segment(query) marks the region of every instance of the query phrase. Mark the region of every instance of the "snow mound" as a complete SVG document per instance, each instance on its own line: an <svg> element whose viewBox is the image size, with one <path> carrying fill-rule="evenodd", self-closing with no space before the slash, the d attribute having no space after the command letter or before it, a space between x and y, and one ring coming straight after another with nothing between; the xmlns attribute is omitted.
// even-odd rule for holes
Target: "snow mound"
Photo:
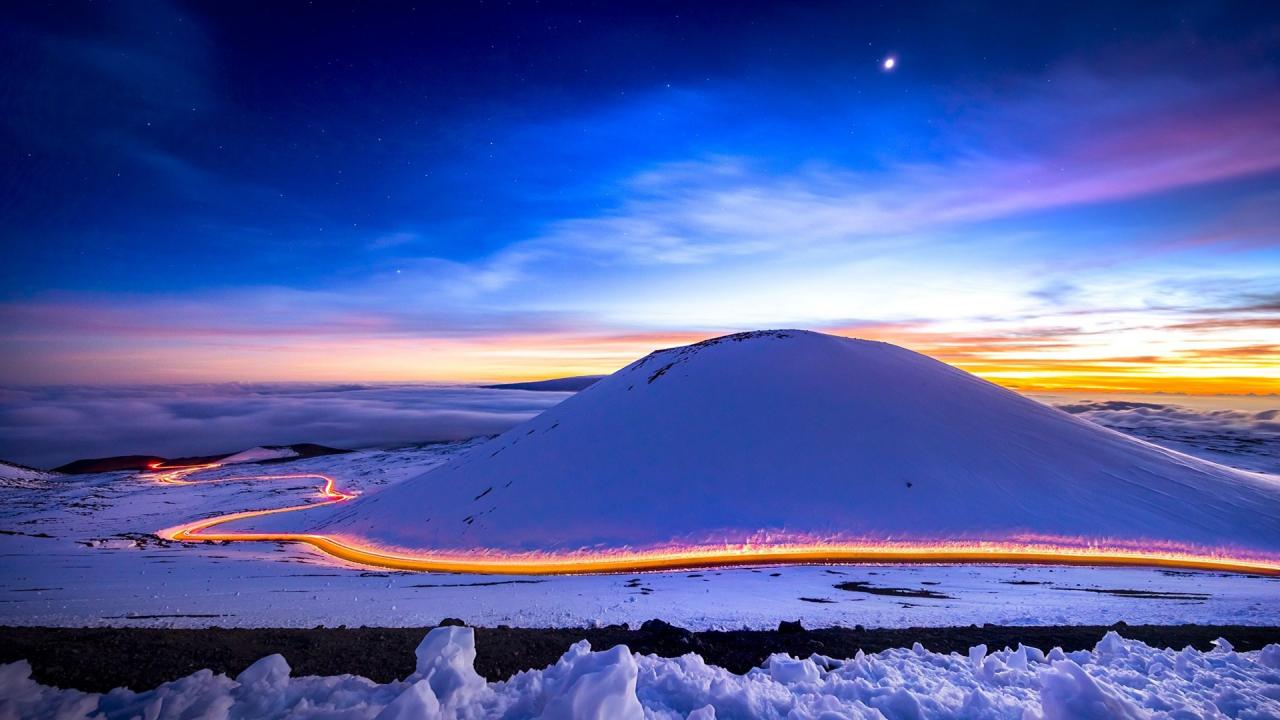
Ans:
<svg viewBox="0 0 1280 720"><path fill-rule="evenodd" d="M636 660L627 647L621 644L603 652L591 652L589 642L579 641L554 665L541 673L540 684L545 704L539 717L543 720L644 720L645 714L636 694L638 671Z"/></svg>
<svg viewBox="0 0 1280 720"><path fill-rule="evenodd" d="M29 489L47 487L51 481L59 477L59 473L44 471L0 460L0 487L5 487Z"/></svg>
<svg viewBox="0 0 1280 720"><path fill-rule="evenodd" d="M246 463L253 463L279 459L299 457L300 453L287 446L259 446L242 451L226 457L217 462L222 465Z"/></svg>
<svg viewBox="0 0 1280 720"><path fill-rule="evenodd" d="M417 660L415 673L410 677L411 681L422 681L426 683L432 697L449 707L465 704L480 696L485 687L485 681L473 670L476 654L473 629L467 627L441 627L430 632L415 651ZM425 702L426 694L419 690Z"/></svg>
<svg viewBox="0 0 1280 720"><path fill-rule="evenodd" d="M650 354L445 466L344 505L263 519L264 529L317 530L384 546L439 552L608 551L613 549L764 544L812 540L946 542L1034 539L1156 547L1172 545L1267 556L1280 552L1280 479L1203 461L1117 433L1017 394L933 359L890 344L786 330L737 334Z"/></svg>
<svg viewBox="0 0 1280 720"><path fill-rule="evenodd" d="M459 669L455 660L475 652L470 633L454 627L431 630L419 649L418 671L406 680L380 685L358 676L292 677L287 662L278 655L263 658L233 680L206 670L142 693L119 688L103 695L45 687L33 681L26 661L0 666L0 718L83 718L176 720L180 718L289 718L293 720L404 720L472 718L541 718L547 720L603 720L752 718L802 720L856 719L981 720L1032 718L1074 720L1136 718L1156 720L1201 717L1257 718L1280 717L1280 644L1254 652L1236 652L1223 640L1211 651L1159 649L1109 633L1092 651L1068 652L1021 647L989 653L981 646L964 655L931 653L918 646L840 660L818 655L802 659L776 654L762 667L740 676L706 663L694 653L677 658L633 655L623 646L594 653L585 641L572 646L556 664L544 669L520 673L505 682L468 681L440 699L422 670Z"/></svg>

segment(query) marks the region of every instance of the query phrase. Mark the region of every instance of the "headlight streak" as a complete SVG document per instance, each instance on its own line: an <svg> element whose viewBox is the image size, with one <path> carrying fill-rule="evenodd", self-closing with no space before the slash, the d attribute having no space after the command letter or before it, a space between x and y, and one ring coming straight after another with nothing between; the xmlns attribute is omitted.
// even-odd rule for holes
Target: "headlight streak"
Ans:
<svg viewBox="0 0 1280 720"><path fill-rule="evenodd" d="M294 479L322 479L319 502L269 509L244 511L211 517L158 531L159 537L179 542L286 542L307 544L333 557L359 565L409 571L515 575L556 575L626 573L738 566L797 564L1022 564L1171 568L1280 576L1280 561L1200 552L1168 546L1156 549L1056 543L1028 538L1005 541L923 541L847 542L815 540L806 542L746 543L732 545L675 547L645 550L627 549L609 552L507 553L492 551L424 553L380 548L358 538L310 533L209 531L230 522L320 507L353 499L357 495L339 490L333 477L317 473L234 476L195 481L186 479L195 473L222 467L216 463L186 466L166 466L157 462L150 467L158 483L176 485Z"/></svg>

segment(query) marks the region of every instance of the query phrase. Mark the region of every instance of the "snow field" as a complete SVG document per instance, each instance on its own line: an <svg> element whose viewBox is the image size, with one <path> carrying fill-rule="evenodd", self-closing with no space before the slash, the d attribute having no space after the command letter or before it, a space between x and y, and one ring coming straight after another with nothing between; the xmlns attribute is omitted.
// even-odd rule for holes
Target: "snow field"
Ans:
<svg viewBox="0 0 1280 720"><path fill-rule="evenodd" d="M931 653L919 645L841 660L816 655L802 659L774 654L763 667L738 676L690 654L672 659L632 654L624 645L596 653L585 640L574 645L551 667L517 674L507 681L489 683L474 671L475 639L470 627L442 627L431 630L417 649L416 671L404 680L381 685L358 676L291 677L289 663L280 654L262 658L233 679L204 670L144 692L119 689L101 695L41 686L30 678L30 666L23 662L0 666L0 718L145 718L149 720L267 718L346 720L420 720L470 718L570 720L713 719L741 718L923 720L947 718L1029 720L1141 718L1280 718L1280 644L1241 654L1221 639L1211 651L1157 649L1110 632L1090 651L1041 650L1024 646L992 652L980 644L965 655Z"/></svg>
<svg viewBox="0 0 1280 720"><path fill-rule="evenodd" d="M641 622L655 617L692 630L777 627L779 619L797 619L810 628L861 624L867 627L947 626L989 623L1006 625L1231 623L1280 626L1279 579L1219 573L1190 573L1131 568L906 565L748 568L600 576L498 577L379 572L340 563L300 545L162 543L145 533L204 516L293 504L318 496L316 480L214 481L257 474L325 473L338 479L341 489L374 494L479 447L483 440L394 450L369 450L263 466L240 465L201 472L195 485L161 485L144 475L117 473L69 476L34 488L7 488L0 509L0 554L6 556L0 578L0 625L173 627L303 627L349 625L431 627L445 617L459 617L476 626L569 627ZM879 588L930 589L948 598L905 597L840 590L833 586L850 580Z"/></svg>

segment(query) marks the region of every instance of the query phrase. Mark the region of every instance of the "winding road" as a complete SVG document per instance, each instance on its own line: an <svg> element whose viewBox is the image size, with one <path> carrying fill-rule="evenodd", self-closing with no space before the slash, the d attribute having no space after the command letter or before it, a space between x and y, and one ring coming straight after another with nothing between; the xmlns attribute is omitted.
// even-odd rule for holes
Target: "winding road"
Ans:
<svg viewBox="0 0 1280 720"><path fill-rule="evenodd" d="M160 537L179 542L218 542L231 541L304 543L338 559L365 566L411 571L519 575L593 574L696 569L729 566L799 564L917 563L1038 564L1088 566L1131 566L1215 571L1280 576L1280 562L1182 552L1004 542L961 543L809 544L743 545L665 549L650 551L627 550L614 553L575 553L506 555L489 552L470 554L414 554L384 550L352 538L310 533L216 531L218 526L251 518L306 510L351 500L357 495L339 490L333 477L316 473L247 475L194 480L190 476L224 466L215 463L170 467L159 463L152 465L148 476L161 484L175 485L280 480L316 479L322 482L318 501L280 508L244 511L211 517L158 531Z"/></svg>

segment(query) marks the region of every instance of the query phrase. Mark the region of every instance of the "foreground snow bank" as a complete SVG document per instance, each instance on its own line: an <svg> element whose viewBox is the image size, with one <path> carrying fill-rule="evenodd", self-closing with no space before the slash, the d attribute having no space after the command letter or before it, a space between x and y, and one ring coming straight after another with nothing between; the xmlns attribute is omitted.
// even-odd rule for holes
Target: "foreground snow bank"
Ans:
<svg viewBox="0 0 1280 720"><path fill-rule="evenodd" d="M552 667L518 674L506 682L488 683L474 671L475 638L470 628L444 627L432 630L417 649L417 669L408 679L381 685L357 676L295 678L281 655L266 656L233 679L204 670L141 694L120 688L104 695L44 687L33 681L26 661L0 666L0 718L145 718L149 720L247 718L418 720L441 718L541 718L547 720L639 720L643 718L773 718L832 720L839 718L915 719L938 718L1079 719L1130 718L1280 718L1280 644L1255 652L1237 653L1223 640L1211 651L1156 649L1110 632L1092 651L1042 651L1024 646L990 653L984 645L972 648L967 655L930 653L919 645L841 660L816 655L803 660L776 654L761 668L737 676L692 654L673 659L632 655L624 645L594 653L585 641L575 645Z"/></svg>

